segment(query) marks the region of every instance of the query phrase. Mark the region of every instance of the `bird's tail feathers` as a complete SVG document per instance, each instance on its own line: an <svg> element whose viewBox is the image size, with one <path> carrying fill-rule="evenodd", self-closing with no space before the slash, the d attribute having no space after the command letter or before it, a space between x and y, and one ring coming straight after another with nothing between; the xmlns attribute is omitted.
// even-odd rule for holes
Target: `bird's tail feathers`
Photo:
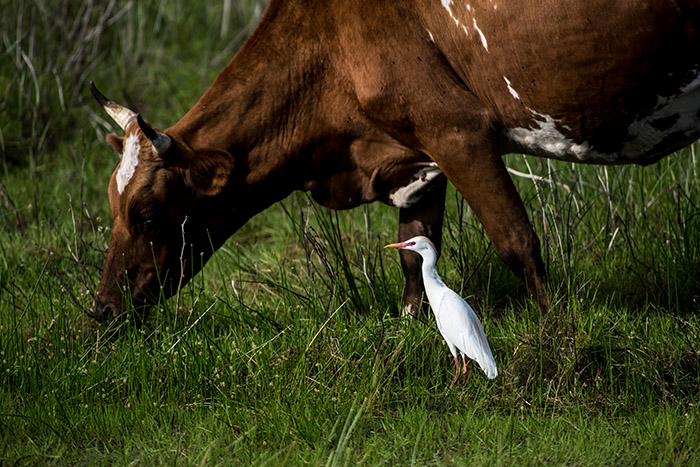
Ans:
<svg viewBox="0 0 700 467"><path fill-rule="evenodd" d="M493 379L497 377L498 373L497 366L486 337L480 334L477 337L481 344L479 350L476 360L479 365L489 379Z"/></svg>
<svg viewBox="0 0 700 467"><path fill-rule="evenodd" d="M481 368L486 375L488 379L493 379L497 377L498 373L496 363L492 356L483 355L479 362L478 362ZM486 356L488 358L482 358Z"/></svg>

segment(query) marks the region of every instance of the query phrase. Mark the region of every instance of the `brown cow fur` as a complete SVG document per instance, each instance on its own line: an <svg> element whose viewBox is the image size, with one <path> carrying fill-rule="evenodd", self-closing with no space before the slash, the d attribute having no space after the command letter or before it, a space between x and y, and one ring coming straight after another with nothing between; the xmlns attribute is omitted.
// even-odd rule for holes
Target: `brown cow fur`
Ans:
<svg viewBox="0 0 700 467"><path fill-rule="evenodd" d="M619 0L612 9L604 0L440 1L271 1L259 27L193 108L175 125L159 133L124 113L125 137L138 142L138 162L131 177L116 170L108 187L114 226L94 312L101 320L118 315L125 306L124 295L139 305L173 293L175 284L188 280L220 245L252 216L296 190L307 190L321 205L342 210L375 200L399 206L399 240L416 235L427 235L439 248L446 181L434 171L435 164L464 197L483 225L500 257L521 277L542 307L546 307L545 275L538 241L500 155L513 151L572 161L610 164L651 162L699 138L700 97L699 8L696 2ZM423 292L416 258L401 256L406 281L405 302L414 312ZM109 142L118 152L127 151L124 138L109 136ZM431 182L415 182L425 188L411 195L405 187L417 179ZM187 243L184 272L180 263L183 233ZM120 194L118 184L128 181Z"/></svg>

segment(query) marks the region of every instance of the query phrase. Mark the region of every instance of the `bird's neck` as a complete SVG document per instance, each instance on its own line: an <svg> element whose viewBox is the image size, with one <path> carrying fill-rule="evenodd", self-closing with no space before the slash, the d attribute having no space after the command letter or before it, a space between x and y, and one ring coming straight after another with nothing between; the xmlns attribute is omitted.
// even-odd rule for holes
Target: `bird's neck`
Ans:
<svg viewBox="0 0 700 467"><path fill-rule="evenodd" d="M438 273L436 267L437 255L432 252L422 253L422 273L425 287L427 291L433 287L444 287L445 285Z"/></svg>

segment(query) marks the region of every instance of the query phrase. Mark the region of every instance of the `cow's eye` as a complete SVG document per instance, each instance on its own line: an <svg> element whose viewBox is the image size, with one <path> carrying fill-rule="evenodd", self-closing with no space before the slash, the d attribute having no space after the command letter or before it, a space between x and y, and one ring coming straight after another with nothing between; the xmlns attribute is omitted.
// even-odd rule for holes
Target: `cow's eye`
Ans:
<svg viewBox="0 0 700 467"><path fill-rule="evenodd" d="M147 233L153 230L155 226L155 212L151 210L147 210L141 212L138 217L137 228L140 233Z"/></svg>

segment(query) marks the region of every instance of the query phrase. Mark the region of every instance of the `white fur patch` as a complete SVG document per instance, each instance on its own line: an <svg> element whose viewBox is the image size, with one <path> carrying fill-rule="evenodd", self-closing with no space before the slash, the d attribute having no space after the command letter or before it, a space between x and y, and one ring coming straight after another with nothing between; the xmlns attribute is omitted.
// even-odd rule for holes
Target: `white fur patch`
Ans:
<svg viewBox="0 0 700 467"><path fill-rule="evenodd" d="M459 21L454 15L451 8L452 2L453 4L452 0L441 0L442 5L448 12L450 16L458 27L459 27L460 23Z"/></svg>
<svg viewBox="0 0 700 467"><path fill-rule="evenodd" d="M475 18L473 18L473 25L475 29L478 33L480 37L483 46L488 53L488 44L485 36L481 30L478 26Z"/></svg>
<svg viewBox="0 0 700 467"><path fill-rule="evenodd" d="M657 104L652 113L633 122L628 128L628 134L631 139L626 143L622 151L623 155L630 157L636 154L642 154L660 144L669 136L681 132L690 138L700 138L700 120L698 113L700 106L700 73L696 70L696 76L694 80L681 88L677 94L669 97L657 97ZM669 127L659 129L655 126L653 122L669 118L674 123Z"/></svg>
<svg viewBox="0 0 700 467"><path fill-rule="evenodd" d="M520 100L520 96L519 95L512 86L510 81L505 76L503 77L507 85L508 89L510 93L515 99Z"/></svg>
<svg viewBox="0 0 700 467"><path fill-rule="evenodd" d="M525 147L533 150L538 153L545 153L555 158L562 159L568 159L568 156L573 155L576 160L584 160L590 150L588 143L578 144L568 138L557 128L557 120L550 116L530 110L535 118L534 122L537 128L517 128L509 129L507 134L512 140Z"/></svg>
<svg viewBox="0 0 700 467"><path fill-rule="evenodd" d="M577 143L563 133L570 128L558 124L559 120L529 109L534 118L534 124L527 128L511 128L506 131L506 136L514 142L535 154L568 161L581 161L595 163L619 163L642 162L665 144L672 145L674 141L664 142L669 138L677 139L680 132L690 142L700 137L700 118L698 114L700 107L700 72L696 70L694 79L679 89L678 93L668 97L658 97L656 106L651 113L640 117L629 125L626 134L619 135L619 139L624 142L621 151L614 153L605 153L598 151L587 142ZM668 118L669 124L660 126L656 123Z"/></svg>
<svg viewBox="0 0 700 467"><path fill-rule="evenodd" d="M452 8L453 0L441 0L442 5L446 10L457 27L463 30L464 34L468 36L470 35L466 25L461 23L459 19L455 17ZM474 28L478 34L484 49L489 52L487 39L482 31L478 26L475 18L472 18L472 22ZM473 14L471 5L467 3L467 11Z"/></svg>
<svg viewBox="0 0 700 467"><path fill-rule="evenodd" d="M432 163L428 166L421 169L415 174L412 182L405 186L399 188L389 196L390 200L394 206L401 208L407 208L419 201L423 190L430 185L431 182L442 173L435 163Z"/></svg>
<svg viewBox="0 0 700 467"><path fill-rule="evenodd" d="M122 157L119 169L116 176L117 187L119 194L122 194L126 186L127 186L134 174L139 161L138 158L140 151L140 144L137 134L132 134L126 138Z"/></svg>

